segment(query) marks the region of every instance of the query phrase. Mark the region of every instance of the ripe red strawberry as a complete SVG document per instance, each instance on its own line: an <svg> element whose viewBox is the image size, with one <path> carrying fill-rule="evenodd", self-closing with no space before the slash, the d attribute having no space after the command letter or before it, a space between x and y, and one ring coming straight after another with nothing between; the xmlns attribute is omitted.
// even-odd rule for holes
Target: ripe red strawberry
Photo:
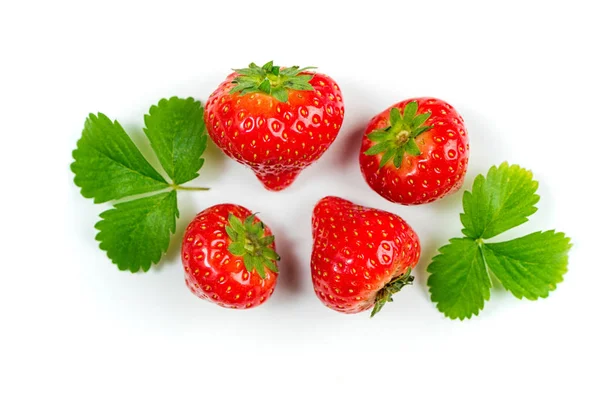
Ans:
<svg viewBox="0 0 600 400"><path fill-rule="evenodd" d="M266 188L275 191L282 190L292 183L300 171L321 157L335 139L341 127L344 115L344 106L339 86L327 75L306 71L311 68L281 68L270 62L261 67L253 63L247 68L234 70L209 98L206 105L205 120L208 132L215 143L231 158L250 167Z"/></svg>
<svg viewBox="0 0 600 400"><path fill-rule="evenodd" d="M400 290L404 285L411 284L414 278L410 274L410 270L416 266L420 256L420 243L417 235L405 221L396 215L384 211L360 206L343 199L329 196L320 200L314 208L312 220L312 233L314 241L311 262L312 279L315 293L327 307L343 313L357 313L374 307L371 316L375 315L387 301L392 301L391 296Z"/></svg>
<svg viewBox="0 0 600 400"><path fill-rule="evenodd" d="M371 188L390 201L407 205L426 203L439 199L461 187L466 173L469 154L469 141L463 119L450 104L434 98L417 98L403 101L394 105L373 118L367 127L363 140L359 160L363 176Z"/></svg>
<svg viewBox="0 0 600 400"><path fill-rule="evenodd" d="M247 209L241 206L232 204L219 204L200 212L188 226L184 235L181 254L185 272L185 282L189 289L199 297L228 308L251 308L259 305L268 299L273 292L278 275L276 264L279 257L275 251L274 237L269 228Z"/></svg>

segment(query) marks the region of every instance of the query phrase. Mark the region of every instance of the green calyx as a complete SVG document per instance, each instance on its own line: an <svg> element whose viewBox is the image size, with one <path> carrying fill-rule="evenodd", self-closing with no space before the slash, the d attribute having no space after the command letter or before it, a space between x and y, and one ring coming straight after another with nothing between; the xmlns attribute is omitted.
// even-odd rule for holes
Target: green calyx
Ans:
<svg viewBox="0 0 600 400"><path fill-rule="evenodd" d="M364 155L374 155L383 153L380 163L379 168L385 166L389 161L393 161L395 167L400 168L405 153L416 156L420 155L421 152L415 140L419 135L431 129L432 126L424 125L431 115L431 113L418 114L418 105L416 101L412 101L405 106L403 115L398 108L392 108L390 112L390 126L384 129L371 132L367 137L375 144L365 151Z"/></svg>
<svg viewBox="0 0 600 400"><path fill-rule="evenodd" d="M396 293L400 291L403 287L407 285L411 285L414 280L414 277L410 275L412 269L408 269L406 273L394 279L388 283L381 289L377 292L376 297L375 304L371 313L370 317L375 316L383 307L387 302L393 302L392 296Z"/></svg>
<svg viewBox="0 0 600 400"><path fill-rule="evenodd" d="M265 228L263 222L255 222L255 215L253 214L247 217L243 222L238 218L232 214L229 215L228 223L225 227L227 233L232 242L229 246L228 249L231 254L242 257L245 266L248 272L255 270L261 278L265 279L265 268L275 272L279 272L274 262L280 260L279 255L270 247L274 241L274 236L265 236Z"/></svg>
<svg viewBox="0 0 600 400"><path fill-rule="evenodd" d="M249 93L261 92L272 96L280 102L288 102L288 90L314 91L314 87L309 82L314 75L299 73L317 67L311 67L299 68L297 65L289 68L283 68L273 65L273 60L260 67L253 62L246 68L233 70L239 74L232 82L235 86L230 90L230 94L238 92L243 95Z"/></svg>

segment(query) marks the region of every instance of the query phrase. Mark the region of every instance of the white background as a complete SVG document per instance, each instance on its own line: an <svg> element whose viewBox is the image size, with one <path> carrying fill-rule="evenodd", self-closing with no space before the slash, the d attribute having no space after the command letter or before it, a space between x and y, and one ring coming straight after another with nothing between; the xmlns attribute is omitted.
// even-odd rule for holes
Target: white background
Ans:
<svg viewBox="0 0 600 400"><path fill-rule="evenodd" d="M593 1L543 2L393 2L255 1L162 2L4 2L0 7L1 260L0 397L4 399L34 398L184 398L221 399L474 398L598 397L598 233L597 168L600 122L598 43L600 29ZM101 111L121 123L142 144L143 114L163 96L192 96L204 101L232 68L272 60L281 65L315 65L338 81L345 97L346 117L340 136L320 161L302 173L293 186L279 194L265 191L249 170L226 158L212 145L206 153L206 167L192 184L212 187L208 193L179 193L181 216L170 250L158 267L143 275L120 272L97 247L93 225L104 206L80 197L68 168L87 113ZM369 118L398 100L423 95L437 96L453 104L464 117L470 133L472 153L465 187L469 189L476 175L505 160L530 168L540 183L539 211L523 226L511 232L511 236L553 228L566 232L573 241L568 274L550 298L534 302L519 300L497 287L479 317L463 322L447 320L428 299L425 268L438 247L459 233L460 193L426 206L405 207L387 202L370 190L360 175L357 157L362 130ZM335 195L400 214L418 231L424 250L413 287L405 289L373 320L366 314L347 316L323 307L312 291L309 271L311 210L316 201L326 195ZM282 258L280 280L273 296L264 306L248 311L226 310L195 298L184 285L178 249L183 229L196 212L219 202L237 202L253 210L274 230Z"/></svg>

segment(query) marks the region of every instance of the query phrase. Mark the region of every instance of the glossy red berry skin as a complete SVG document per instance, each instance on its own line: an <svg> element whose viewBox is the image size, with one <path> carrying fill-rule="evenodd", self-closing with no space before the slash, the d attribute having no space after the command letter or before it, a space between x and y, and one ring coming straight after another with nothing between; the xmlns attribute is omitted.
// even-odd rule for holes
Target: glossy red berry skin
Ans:
<svg viewBox="0 0 600 400"><path fill-rule="evenodd" d="M469 138L463 119L451 105L439 99L424 97L425 98L408 99L393 105L373 118L369 123L364 134L359 159L360 167L364 178L371 188L389 201L406 205L412 205L432 202L456 191L462 186L467 169L469 154ZM422 155L415 156L405 153L401 168L396 168L391 161L380 169L379 166L382 155L367 155L363 154L373 145L367 135L377 129L382 129L390 125L389 117L392 106L401 110L411 101L417 101L419 114L428 112L432 114L425 124L433 128L423 133L415 139Z"/></svg>
<svg viewBox="0 0 600 400"><path fill-rule="evenodd" d="M420 244L418 236L404 220L395 214L354 204L338 197L329 196L320 200L314 208L312 219L312 233L314 242L311 259L311 270L314 289L317 296L328 308L344 313L357 313L372 308L378 291L395 278L405 274L409 268L415 268L420 256Z"/></svg>
<svg viewBox="0 0 600 400"><path fill-rule="evenodd" d="M268 190L278 191L288 187L302 170L320 158L336 138L343 122L344 114L344 104L339 86L328 76L316 72L309 83L314 87L314 91L290 90L288 102L281 102L266 93L229 94L238 73L232 73L212 94L206 103L205 118L208 133L212 139L228 156L252 169L255 174Z"/></svg>
<svg viewBox="0 0 600 400"><path fill-rule="evenodd" d="M277 280L278 274L267 269L263 280L256 271L248 272L244 265L242 257L235 256L228 251L228 247L231 242L225 228L230 213L243 220L253 213L242 206L231 204L220 204L211 207L197 214L186 229L183 240L181 253L185 276L185 283L194 294L202 299L215 303L220 306L230 308L245 309L255 307L265 302L273 293ZM265 231L268 235L272 235L270 230L265 224ZM275 242L270 247L275 251ZM255 216L255 222L260 220Z"/></svg>

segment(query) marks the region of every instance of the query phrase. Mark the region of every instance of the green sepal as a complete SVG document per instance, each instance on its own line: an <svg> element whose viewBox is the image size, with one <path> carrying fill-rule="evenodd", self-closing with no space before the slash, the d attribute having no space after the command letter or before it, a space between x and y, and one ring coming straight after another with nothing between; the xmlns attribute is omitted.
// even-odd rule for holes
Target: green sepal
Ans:
<svg viewBox="0 0 600 400"><path fill-rule="evenodd" d="M388 142L380 142L371 147L366 151L365 150L365 155L373 155L378 154L384 152L388 150L388 148L392 148Z"/></svg>
<svg viewBox="0 0 600 400"><path fill-rule="evenodd" d="M421 152L418 146L413 138L410 138L406 145L406 152L410 154L410 155L417 156L421 154Z"/></svg>
<svg viewBox="0 0 600 400"><path fill-rule="evenodd" d="M395 167L398 168L401 166L403 158L403 152L401 151L399 151L395 154L393 162ZM380 169L382 167L381 165Z"/></svg>
<svg viewBox="0 0 600 400"><path fill-rule="evenodd" d="M242 256L244 255L246 251L243 243L239 242L232 242L228 247L229 252L234 255L237 256Z"/></svg>
<svg viewBox="0 0 600 400"><path fill-rule="evenodd" d="M389 148L383 155L380 164L380 168L381 168L391 159L395 156L396 156L396 153L394 149L393 148Z"/></svg>
<svg viewBox="0 0 600 400"><path fill-rule="evenodd" d="M367 135L367 136L371 141L378 142L385 141L393 139L394 135L393 133L385 130L376 130Z"/></svg>
<svg viewBox="0 0 600 400"><path fill-rule="evenodd" d="M284 103L288 101L288 92L286 89L279 87L280 88L275 88L271 90L271 94L273 97L279 101Z"/></svg>
<svg viewBox="0 0 600 400"><path fill-rule="evenodd" d="M287 102L289 98L289 90L306 91L313 91L314 87L309 82L314 75L300 74L314 67L299 68L297 65L289 68L283 68L273 65L273 61L269 61L261 67L252 62L247 68L233 69L238 75L232 80L233 86L230 90L229 94L239 93L242 95L260 92L270 95L280 102Z"/></svg>
<svg viewBox="0 0 600 400"><path fill-rule="evenodd" d="M259 276L264 279L266 275L265 269L277 273L278 269L273 261L278 261L280 258L273 248L275 239L273 235L266 235L264 224L256 219L256 214L249 215L242 221L234 215L230 213L225 229L231 241L228 247L228 251L235 256L242 257L245 267L248 272L256 271Z"/></svg>
<svg viewBox="0 0 600 400"><path fill-rule="evenodd" d="M418 103L415 101L410 101L404 108L403 114L398 108L394 107L390 110L389 115L390 125L383 129L376 130L368 134L367 138L374 144L364 152L365 155L374 156L378 154L382 154L379 167L381 169L392 160L395 168L401 168L405 152L413 156L421 155L421 151L414 139L421 134L431 129L433 126L423 125L430 117L432 113L418 113Z"/></svg>
<svg viewBox="0 0 600 400"><path fill-rule="evenodd" d="M404 286L408 285L412 285L414 278L411 274L411 269L409 268L406 273L392 280L388 283L381 289L377 292L374 306L370 315L371 318L377 314L383 307L387 302L393 302L392 296L396 293L400 291Z"/></svg>

